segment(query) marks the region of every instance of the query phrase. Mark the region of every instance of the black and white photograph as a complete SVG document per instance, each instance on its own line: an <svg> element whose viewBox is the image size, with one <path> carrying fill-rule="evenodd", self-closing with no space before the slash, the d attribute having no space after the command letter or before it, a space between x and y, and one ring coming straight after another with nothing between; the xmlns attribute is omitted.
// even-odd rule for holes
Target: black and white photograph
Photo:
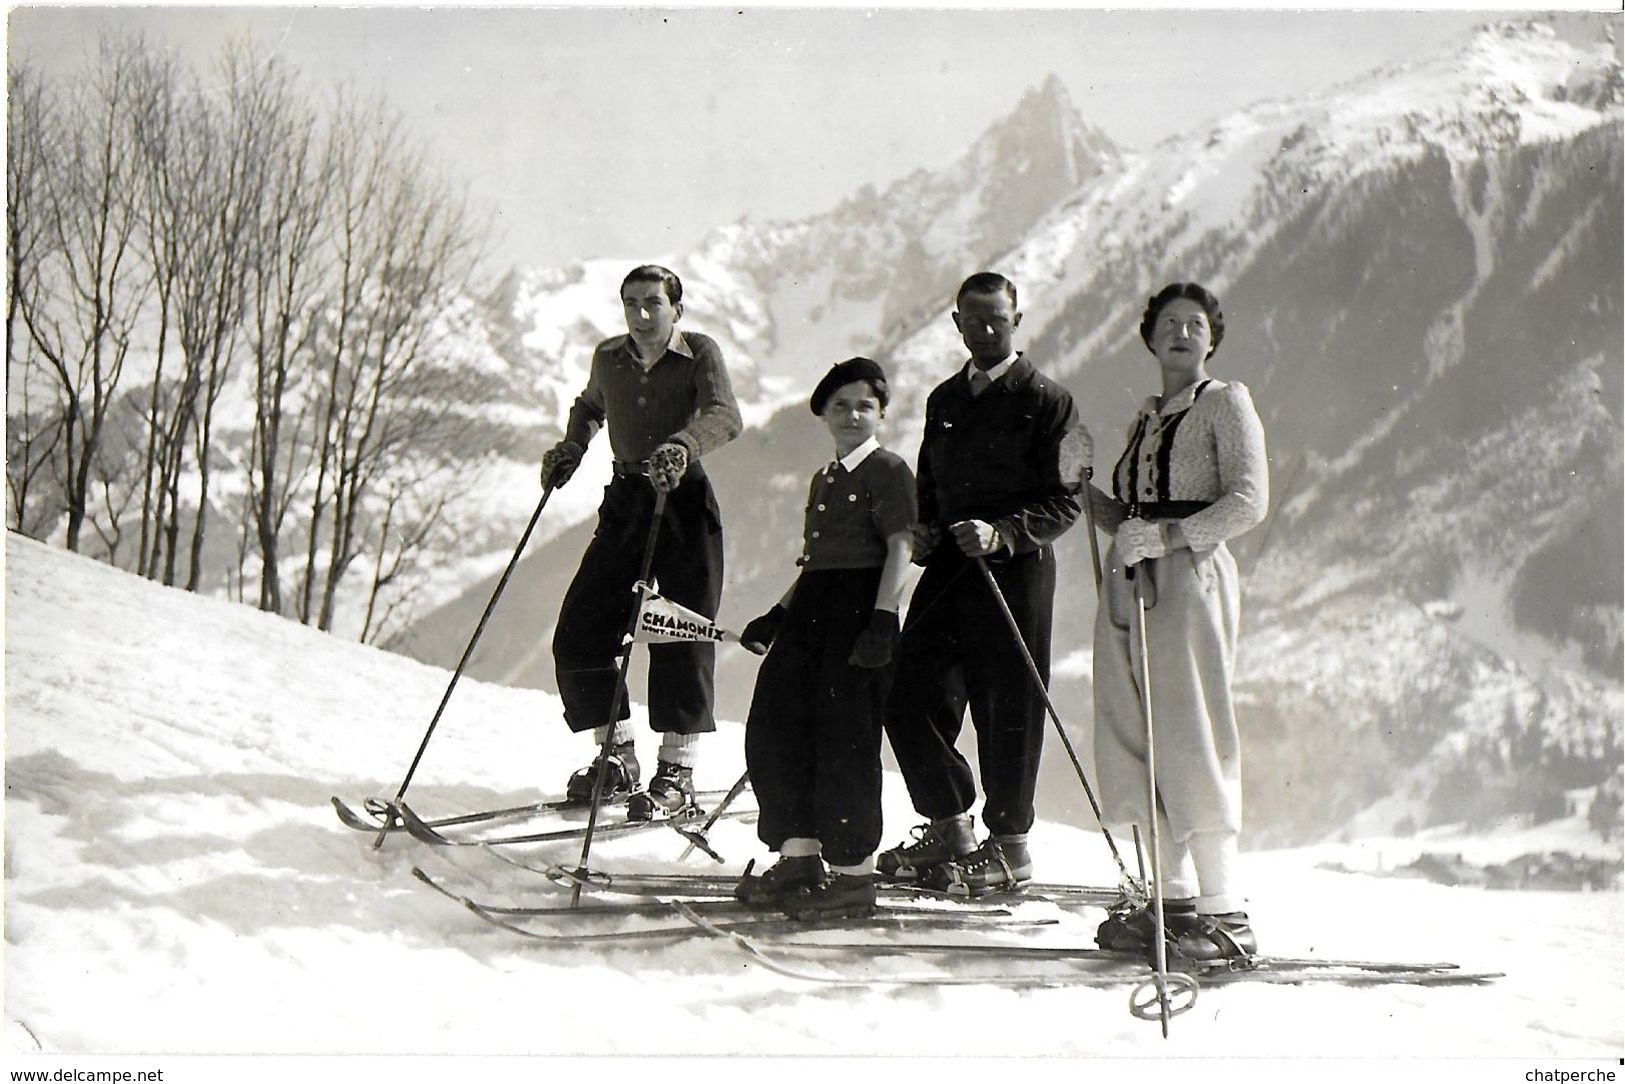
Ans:
<svg viewBox="0 0 1625 1084"><path fill-rule="evenodd" d="M1613 8L572 5L548 6L11 6L6 13L6 377L4 1062L13 1079L535 1079L538 1072L1141 1075L1613 1080L1625 1065L1625 16Z"/></svg>

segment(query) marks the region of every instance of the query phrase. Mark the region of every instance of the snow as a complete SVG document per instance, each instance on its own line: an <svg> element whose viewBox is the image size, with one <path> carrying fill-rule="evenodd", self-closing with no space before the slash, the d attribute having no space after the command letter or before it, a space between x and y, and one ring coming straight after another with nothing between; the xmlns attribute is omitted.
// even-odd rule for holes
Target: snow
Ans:
<svg viewBox="0 0 1625 1084"><path fill-rule="evenodd" d="M9 1068L169 1068L169 1080L266 1078L292 1070L316 1080L354 1079L361 1072L440 1080L449 1063L391 1055L445 1055L486 1080L535 1080L537 1055L689 1055L680 1072L706 1072L721 1055L1024 1056L1017 1073L1076 1074L1074 1059L1125 1059L1136 1076L1189 1077L1194 1060L1220 1058L1261 1078L1313 1076L1439 1074L1442 1059L1500 1059L1535 1069L1596 1067L1621 1055L1625 1002L1621 893L1495 892L1331 870L1389 868L1408 859L1388 840L1243 854L1240 868L1266 952L1392 959L1445 959L1506 975L1487 987L1234 986L1204 990L1168 1037L1127 1011L1128 988L1013 990L993 986L833 987L770 973L724 943L701 938L650 949L540 946L489 926L411 878L415 864L489 901L564 903L549 883L473 847L453 853L393 837L382 845L337 823L327 799L395 793L448 683L447 673L232 604L163 588L66 552L8 534L6 552L6 1055ZM465 680L459 683L415 773L408 795L426 813L519 802L556 790L591 749L562 725L556 697ZM1043 878L1111 884L1115 873L1096 830L1041 823L1032 835ZM671 869L681 841L653 832L597 843L592 864L599 869ZM725 788L742 770L741 725L726 720L704 746L699 785ZM712 835L728 864L690 859L694 869L733 872L767 857L747 822L723 822ZM887 841L915 822L898 778L887 777ZM1084 913L1039 936L1086 944L1099 913ZM1528 839L1557 851L1580 827L1567 824ZM887 1063L841 1062L835 1072L891 1071ZM532 855L572 862L577 845ZM1018 910L1037 918L1055 910L1034 900ZM1009 1070L1009 1062L976 1062L965 1071ZM252 1056L314 1054L291 1062ZM761 1071L736 1061L718 1071Z"/></svg>

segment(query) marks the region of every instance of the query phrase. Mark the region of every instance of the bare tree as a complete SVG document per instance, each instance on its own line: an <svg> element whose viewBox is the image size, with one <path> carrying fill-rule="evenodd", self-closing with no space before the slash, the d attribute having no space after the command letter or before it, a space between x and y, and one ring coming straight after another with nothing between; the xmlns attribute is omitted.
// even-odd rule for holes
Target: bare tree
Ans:
<svg viewBox="0 0 1625 1084"><path fill-rule="evenodd" d="M208 81L140 39L103 44L95 66L60 99L23 68L13 72L8 103L8 509L17 527L65 520L70 548L91 528L111 561L132 560L144 575L196 590L204 583L215 474L230 471L243 491L230 588L264 608L331 630L341 609L353 603L362 639L388 637L424 579L423 550L456 532L447 512L459 486L461 423L451 406L480 400L472 378L436 348L480 258L464 200L437 176L382 101L360 108L344 93L326 115L313 108L290 71L245 45L228 48ZM252 428L223 442L217 433L217 405L240 389L252 396ZM121 392L120 379L132 357L143 384ZM233 367L246 355L250 380L234 380ZM290 563L303 564L290 592L284 572ZM370 566L370 580L351 577L352 568ZM248 582L257 557L257 592Z"/></svg>
<svg viewBox="0 0 1625 1084"><path fill-rule="evenodd" d="M39 357L20 320L25 296L31 308L40 308L41 267L48 238L45 210L45 147L54 136L45 88L34 70L20 66L11 71L8 81L6 146L7 214L6 280L7 470L9 524L32 537L47 531L64 509L52 492L39 499L34 482L58 453L63 434L62 415L48 389L39 389Z"/></svg>
<svg viewBox="0 0 1625 1084"><path fill-rule="evenodd" d="M177 326L188 375L185 411L192 423L192 440L198 487L186 587L195 591L200 581L209 504L214 409L227 378L244 313L249 265L256 257L264 174L281 136L277 121L284 114L288 88L275 60L262 61L248 45L229 47L218 70L227 103L222 116L202 109L195 118L200 127L198 146L209 167L205 192L191 194L198 213L182 267Z"/></svg>
<svg viewBox="0 0 1625 1084"><path fill-rule="evenodd" d="M87 522L103 545L106 562L115 566L120 564L120 554L129 526L129 515L139 490L132 477L140 462L128 443L129 435L123 429L114 429L99 446L92 466L91 491L95 498L98 514L87 516Z"/></svg>
<svg viewBox="0 0 1625 1084"><path fill-rule="evenodd" d="M173 420L179 384L167 372L176 286L181 264L182 228L188 194L199 181L183 144L179 102L188 92L196 93L172 58L144 51L141 56L139 106L132 120L138 152L144 254L152 273L155 303L153 363L142 420L144 439L137 570L148 578L157 578L166 551L162 542L168 537L172 554L174 538L165 529L172 508L171 493L178 493L178 482L170 482L179 469L177 424ZM168 560L169 582L173 582L173 558Z"/></svg>
<svg viewBox="0 0 1625 1084"><path fill-rule="evenodd" d="M325 629L332 628L339 584L362 548L364 515L375 485L426 432L444 424L440 412L424 408L423 392L434 364L426 349L430 333L453 292L467 281L476 257L464 205L431 177L420 152L405 151L398 118L390 118L381 106L361 111L342 101L333 130L340 181L335 209L336 309L322 348L327 351L316 484L311 506L308 548L299 609L301 619Z"/></svg>
<svg viewBox="0 0 1625 1084"><path fill-rule="evenodd" d="M38 148L49 184L38 186L17 213L42 216L40 221L10 228L39 231L33 266L22 281L39 287L17 292L15 312L51 381L62 426L60 458L66 517L66 547L77 552L88 512L92 474L151 276L132 255L136 218L133 152L129 122L135 47L102 42L97 69L71 93L61 126L53 126Z"/></svg>
<svg viewBox="0 0 1625 1084"><path fill-rule="evenodd" d="M395 619L399 611L409 607L417 586L413 579L428 542L446 527L444 515L450 492L433 477L392 477L385 490L382 513L378 518L373 548L374 562L359 634L360 640L387 646L397 631Z"/></svg>
<svg viewBox="0 0 1625 1084"><path fill-rule="evenodd" d="M258 607L280 614L284 605L280 572L281 546L288 515L313 459L313 411L309 394L315 362L315 345L324 297L318 291L324 280L324 254L321 244L335 176L333 158L318 144L315 113L297 102L285 77L274 90L278 98L266 118L267 147L262 179L261 214L249 269L248 322L249 351L254 370L255 408L244 508L244 533L252 532L257 545L260 569Z"/></svg>

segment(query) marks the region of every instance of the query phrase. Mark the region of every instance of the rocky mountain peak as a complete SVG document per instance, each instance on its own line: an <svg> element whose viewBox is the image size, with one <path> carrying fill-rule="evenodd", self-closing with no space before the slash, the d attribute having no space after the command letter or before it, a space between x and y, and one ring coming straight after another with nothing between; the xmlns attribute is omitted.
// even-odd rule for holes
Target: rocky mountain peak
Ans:
<svg viewBox="0 0 1625 1084"><path fill-rule="evenodd" d="M751 313L732 316L742 333L740 343L768 376L788 376L810 386L807 375L840 354L883 352L886 344L946 304L959 280L1013 249L1046 214L1121 158L1122 153L1103 132L1084 121L1060 78L1051 75L1026 89L1014 105L944 167L916 170L884 186L865 185L828 212L793 222L742 219L711 234L687 264L684 278L722 267L750 284L762 302ZM718 290L696 289L696 297L718 295Z"/></svg>
<svg viewBox="0 0 1625 1084"><path fill-rule="evenodd" d="M1011 112L987 130L968 157L995 167L1025 171L1042 164L1061 171L1074 187L1099 174L1106 165L1121 158L1122 152L1104 132L1088 123L1073 102L1062 79L1051 73L1038 86L1026 89Z"/></svg>

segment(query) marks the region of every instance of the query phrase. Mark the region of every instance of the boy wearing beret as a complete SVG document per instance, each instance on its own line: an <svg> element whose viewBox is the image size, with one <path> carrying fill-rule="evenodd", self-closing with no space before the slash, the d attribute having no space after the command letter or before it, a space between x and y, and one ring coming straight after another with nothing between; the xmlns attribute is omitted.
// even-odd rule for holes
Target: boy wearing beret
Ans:
<svg viewBox="0 0 1625 1084"><path fill-rule="evenodd" d="M813 391L809 407L824 421L833 439L836 458L812 477L806 509L800 575L776 606L748 624L740 637L749 650L766 652L747 719L745 744L748 772L759 804L758 837L781 858L757 880L741 885L740 896L753 904L780 908L797 917L852 916L870 913L875 905L874 854L881 836L881 739L893 648L899 633L898 611L911 554L911 528L916 511L915 482L905 460L879 446L876 433L890 396L883 368L868 358L856 357L833 366Z"/></svg>

